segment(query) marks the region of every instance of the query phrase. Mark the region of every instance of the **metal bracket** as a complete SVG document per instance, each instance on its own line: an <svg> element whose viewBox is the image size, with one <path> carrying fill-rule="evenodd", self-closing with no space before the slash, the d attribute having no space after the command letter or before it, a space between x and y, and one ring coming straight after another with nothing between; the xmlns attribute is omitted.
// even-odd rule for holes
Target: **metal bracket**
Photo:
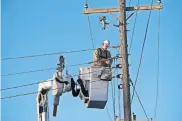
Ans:
<svg viewBox="0 0 182 121"><path fill-rule="evenodd" d="M126 20L130 20L128 19L131 18L134 14L135 12L136 14L137 10L134 10L127 18Z"/></svg>

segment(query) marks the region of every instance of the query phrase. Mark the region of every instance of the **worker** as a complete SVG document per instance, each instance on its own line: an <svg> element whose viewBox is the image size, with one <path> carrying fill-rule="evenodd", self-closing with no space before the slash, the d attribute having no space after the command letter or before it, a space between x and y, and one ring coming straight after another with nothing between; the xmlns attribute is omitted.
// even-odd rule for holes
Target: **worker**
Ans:
<svg viewBox="0 0 182 121"><path fill-rule="evenodd" d="M93 58L94 64L92 65L97 66L111 67L112 63L111 54L107 49L108 49L110 45L110 41L108 40L104 40L102 43L102 44L101 48L97 48L94 52L94 57Z"/></svg>

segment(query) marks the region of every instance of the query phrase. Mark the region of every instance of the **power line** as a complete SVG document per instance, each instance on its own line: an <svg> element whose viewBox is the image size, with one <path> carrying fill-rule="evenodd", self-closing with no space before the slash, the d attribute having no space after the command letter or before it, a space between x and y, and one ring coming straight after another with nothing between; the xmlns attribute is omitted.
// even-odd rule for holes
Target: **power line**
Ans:
<svg viewBox="0 0 182 121"><path fill-rule="evenodd" d="M74 53L87 51L94 50L97 48L92 48L94 49L89 49L77 50L65 51L61 52L49 53L39 54L35 55L21 56L13 57L3 58L1 59L2 61L9 60L23 59L28 58L39 57L44 56L48 56L61 54ZM109 48L116 48L120 46L118 46L112 46Z"/></svg>
<svg viewBox="0 0 182 121"><path fill-rule="evenodd" d="M23 85L10 87L1 89L1 91L3 91L13 89L24 87L33 85L38 84L40 83L38 82L34 82L36 83L25 84Z"/></svg>
<svg viewBox="0 0 182 121"><path fill-rule="evenodd" d="M57 68L47 68L45 69L41 69L28 71L21 72L13 73L5 74L1 75L1 77L5 76L3 77L7 76L10 76L24 74L38 72L47 71L52 70Z"/></svg>
<svg viewBox="0 0 182 121"><path fill-rule="evenodd" d="M129 52L130 54L132 44L133 42L133 40L135 29L137 17L138 14L136 12L135 21L134 19L134 24L132 32L132 36L129 48Z"/></svg>
<svg viewBox="0 0 182 121"><path fill-rule="evenodd" d="M11 98L20 97L30 95L39 93L39 91L35 91L37 92L30 92L22 94L12 95L13 96L2 97L1 100ZM53 88L55 89L50 89L52 90L59 89L61 88Z"/></svg>
<svg viewBox="0 0 182 121"><path fill-rule="evenodd" d="M48 81L44 81L32 83L21 85L10 87L1 89L0 91L2 91L14 89L23 87L35 85L41 83L50 81L52 80L46 80ZM73 75L73 77L78 76L80 75ZM91 73L90 71L89 73ZM86 72L85 74L87 74Z"/></svg>
<svg viewBox="0 0 182 121"><path fill-rule="evenodd" d="M112 89L111 93L112 91L111 95L112 93L112 98L113 108L114 116L113 114L114 118L113 117L114 120L115 121L116 121L116 117L115 106L115 87L113 83L112 82L114 81L111 81L111 91ZM112 119L108 111L108 108L106 106L108 114L111 120L112 121ZM118 69L113 69L115 70L111 73L114 74L116 73L114 72ZM114 59L114 61L115 66L116 64Z"/></svg>
<svg viewBox="0 0 182 121"><path fill-rule="evenodd" d="M119 115L119 119L121 119L121 103L120 102L121 98L120 94L121 96L120 89L118 89L118 107ZM117 85L120 85L118 78L117 79ZM118 76L118 71L117 74Z"/></svg>
<svg viewBox="0 0 182 121"><path fill-rule="evenodd" d="M47 71L52 70L57 68L55 67L51 68L42 69L34 70L26 71L22 72L12 73L0 75L1 76L5 76L3 77L8 76L17 75L30 73L37 72ZM88 62L79 64L69 65L64 67L72 67L77 66L90 64L94 62L95 61L90 61L92 62ZM108 58L111 59L117 57L116 55L115 57ZM117 47L116 45L115 47Z"/></svg>
<svg viewBox="0 0 182 121"><path fill-rule="evenodd" d="M112 92L113 113L114 112L114 118L113 119L114 119L114 121L116 121L116 105L115 105L115 83L114 83L117 80L111 81L111 89L113 90L111 92ZM112 73L116 75L116 73L115 73L117 69L114 70ZM114 63L116 65L116 61L117 59L114 60ZM109 114L109 112L108 113ZM115 77L115 76L114 76ZM106 107L107 108L107 107ZM108 110L108 109L107 109ZM112 119L111 120L112 120Z"/></svg>
<svg viewBox="0 0 182 121"><path fill-rule="evenodd" d="M150 10L147 23L145 34L143 43L142 48L141 55L140 56L140 60L137 72L137 76L136 77L134 86L132 95L131 104L134 96L134 93L136 85L138 79L139 71L140 73L140 68L142 61L144 48L145 44L148 31L148 29L150 21L151 13L152 9L151 9ZM152 8L153 2L153 0L151 2L151 8Z"/></svg>
<svg viewBox="0 0 182 121"><path fill-rule="evenodd" d="M115 106L115 84L112 80L111 82L112 96L113 107L114 117L114 121L116 121L116 117ZM115 73L116 69L115 69L113 73Z"/></svg>
<svg viewBox="0 0 182 121"><path fill-rule="evenodd" d="M118 76L118 69L116 68L113 72L112 74L116 75L112 77L117 79L114 79L116 80L111 81L112 97L113 107L114 117L114 121L118 120L115 118L117 118L116 113L116 98L115 100L116 96L115 94L116 92L116 85L118 82L117 74ZM120 100L118 97L118 103L119 107L118 105L119 109L119 120L121 116L120 112L121 114L120 109ZM114 61L114 65L117 65L117 57ZM117 83L114 82L117 81ZM119 94L121 93L119 92L118 92Z"/></svg>
<svg viewBox="0 0 182 121"><path fill-rule="evenodd" d="M2 91L14 89L23 87L35 85L41 83L51 81L49 80L47 81L45 81L32 83L22 85L10 87L1 89L0 91Z"/></svg>
<svg viewBox="0 0 182 121"><path fill-rule="evenodd" d="M148 120L149 121L149 120L148 116L144 107L138 94L136 90L135 88L134 90L134 86L132 81L130 79L130 82L133 87L135 94L136 94L140 104L144 112L146 117Z"/></svg>
<svg viewBox="0 0 182 121"><path fill-rule="evenodd" d="M138 14L137 10L136 12L136 16L135 17L134 24L132 32L132 36L129 48L129 54L130 52L133 41L135 30L136 22ZM137 7L139 6L139 0L138 0ZM131 1L132 0L130 0L130 1ZM130 3L129 4L130 6Z"/></svg>
<svg viewBox="0 0 182 121"><path fill-rule="evenodd" d="M36 84L43 83L43 82L47 82L52 80L47 80L47 81L41 81L41 82L29 83L30 84L18 85L19 86L7 87L7 88L4 88L0 90L0 91L11 90L11 89L21 88L21 87L32 86L32 85L36 85ZM75 77L81 75L80 73L79 75L73 75L73 77ZM89 73L84 73L84 74L88 74L91 73L90 71ZM93 73L93 72L92 72ZM83 75L83 74L82 74Z"/></svg>
<svg viewBox="0 0 182 121"><path fill-rule="evenodd" d="M11 57L1 59L2 61L7 60L11 60L20 59L29 58L38 57L45 56L56 55L60 54L73 53L81 52L93 50L95 49L84 49L82 50L77 50L65 51L61 52L49 53L42 54L32 55L25 56Z"/></svg>
<svg viewBox="0 0 182 121"><path fill-rule="evenodd" d="M7 97L2 97L1 100L10 98L21 97L21 96L32 95L32 94L35 94L38 93L38 91L37 92L29 92L29 93L24 93L24 94L17 94L17 95L7 96ZM81 74L78 75L73 75L72 77L75 77L75 76L80 76ZM98 81L91 81L90 83L93 83ZM85 74L93 73L93 72L89 72L89 73L84 73ZM39 83L42 83L47 81L43 81ZM55 89L51 89L51 90L55 90ZM97 72L97 71L94 71L94 72ZM56 88L56 89L59 89L59 88ZM6 90L8 90L7 88ZM27 85L29 85L27 84ZM83 75L83 74L82 74ZM19 86L20 87L20 86ZM22 86L21 86L22 87Z"/></svg>
<svg viewBox="0 0 182 121"><path fill-rule="evenodd" d="M13 86L13 87L7 87L7 88L3 88L3 89L1 89L0 91L11 90L11 89L21 88L21 87L32 86L32 85L35 85L40 83L47 82L52 80L47 80L48 81L34 82L35 83L23 84L23 85ZM81 75L81 74L78 75L77 73L76 75L73 75L73 77L75 77ZM91 73L90 71L89 73L84 73L84 74L88 74ZM93 72L92 72L93 73ZM83 75L83 74L82 74Z"/></svg>
<svg viewBox="0 0 182 121"><path fill-rule="evenodd" d="M116 121L116 96L115 92L116 94L115 90L116 91L115 87L117 86L115 84L116 78L114 82L113 80L113 86L114 94L113 92L114 96L114 105L113 103L114 107L114 120Z"/></svg>
<svg viewBox="0 0 182 121"><path fill-rule="evenodd" d="M88 21L90 34L91 39L93 48L94 49L93 34L92 33L90 20L89 15L87 15L88 17Z"/></svg>
<svg viewBox="0 0 182 121"><path fill-rule="evenodd" d="M10 89L16 89L16 88L26 87L27 86L35 85L40 83L47 82L47 81L42 81L42 82L29 83L30 84L18 85L18 86L8 87L8 88L1 89L0 91L10 90ZM79 76L79 75L82 75L80 74L78 75L77 73L76 75L73 75L73 77ZM93 73L93 72L89 72L89 73L84 73L85 74ZM47 80L50 81L50 80ZM113 57L114 58L114 57ZM95 71L94 72L95 72ZM82 74L83 75L83 74Z"/></svg>
<svg viewBox="0 0 182 121"><path fill-rule="evenodd" d="M37 94L38 92L39 91L35 92L31 92L29 93L19 94L15 95L6 97L2 97L1 100L11 98L19 97L28 95Z"/></svg>
<svg viewBox="0 0 182 121"><path fill-rule="evenodd" d="M121 98L120 96L121 94L120 89L118 89L118 107L119 115L119 119L121 119L121 106L120 102ZM120 81L117 77L116 82L117 80L117 85L120 85L119 81ZM119 73L117 68L117 74L116 75L120 74ZM116 61L117 63L117 60Z"/></svg>
<svg viewBox="0 0 182 121"><path fill-rule="evenodd" d="M120 94L120 89L118 89L117 93L118 93L117 97L118 101L117 100L118 106L117 105L118 111L118 116L120 120L121 118L121 108L120 110L121 106L120 103L121 99ZM117 88L119 84L120 85L118 78L114 81L117 81L116 85L117 83ZM117 75L118 75L118 74L117 73Z"/></svg>
<svg viewBox="0 0 182 121"><path fill-rule="evenodd" d="M90 35L92 43L93 49L94 49L93 34L92 33L91 24L90 20L89 15L87 15L89 28ZM85 8L88 9L88 5L87 0L86 1Z"/></svg>
<svg viewBox="0 0 182 121"><path fill-rule="evenodd" d="M156 119L157 109L158 105L158 101L159 89L159 73L160 69L159 71L160 57L160 11L159 9L158 22L158 46L157 59L157 75L156 80L157 78L157 84L156 97L155 107L154 114L154 119Z"/></svg>
<svg viewBox="0 0 182 121"><path fill-rule="evenodd" d="M110 115L107 105L106 104L106 109L109 117L111 121L113 121Z"/></svg>
<svg viewBox="0 0 182 121"><path fill-rule="evenodd" d="M30 92L31 93L17 94L17 95L12 95L12 96L2 97L1 100L10 98L21 97L21 96L32 95L32 94L35 94L39 92ZM25 85L16 86L16 87L9 87L9 88L6 88L2 90L9 90L9 89L19 88L24 86L30 86L30 85L34 85L39 83L42 83L47 81L37 82L37 83L25 84ZM80 76L81 74L78 75L73 75L72 77L75 77L75 76ZM85 74L93 73L93 72L89 72L89 73L84 73ZM92 81L90 83L92 83L97 81ZM94 71L94 72L97 72L97 71ZM83 74L82 74L83 75ZM52 90L53 90L53 89Z"/></svg>
<svg viewBox="0 0 182 121"><path fill-rule="evenodd" d="M39 91L35 91L37 92L32 92L21 94L14 95L1 98L1 100L6 99L12 98L25 96L39 93ZM53 88L55 89L51 89L51 90L60 89L58 88Z"/></svg>
<svg viewBox="0 0 182 121"><path fill-rule="evenodd" d="M23 74L36 72L47 71L52 70L57 68L55 66L54 68L50 68L42 69L34 70L21 72L13 73L1 75L2 76L9 76ZM66 66L64 67L72 67L82 65L90 64L93 62L86 62L88 63L77 64Z"/></svg>

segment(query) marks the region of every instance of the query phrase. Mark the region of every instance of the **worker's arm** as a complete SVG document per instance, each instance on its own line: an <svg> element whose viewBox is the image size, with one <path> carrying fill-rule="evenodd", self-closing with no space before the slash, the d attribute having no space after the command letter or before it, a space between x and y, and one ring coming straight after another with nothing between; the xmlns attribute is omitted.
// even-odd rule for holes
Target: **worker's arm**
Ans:
<svg viewBox="0 0 182 121"><path fill-rule="evenodd" d="M99 63L100 59L98 49L96 49L95 51L94 49L93 61L94 61L94 65L97 65Z"/></svg>

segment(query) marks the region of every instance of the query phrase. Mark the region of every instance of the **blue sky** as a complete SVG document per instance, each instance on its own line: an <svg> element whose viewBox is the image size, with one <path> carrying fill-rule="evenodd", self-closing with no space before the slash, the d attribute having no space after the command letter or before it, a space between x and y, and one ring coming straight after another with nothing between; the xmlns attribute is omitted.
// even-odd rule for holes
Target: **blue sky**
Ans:
<svg viewBox="0 0 182 121"><path fill-rule="evenodd" d="M92 48L92 43L90 37L88 25L87 16L82 14L83 8L85 1L57 0L2 0L2 21L2 40L1 42L2 50L1 54L2 58L57 52L72 50L76 50ZM182 108L181 104L182 100L182 87L182 65L181 63L182 59L181 53L182 37L181 33L182 29L182 24L179 23L182 21L182 16L179 12L180 6L182 3L180 0L173 1L167 0L163 0L164 9L161 12L160 66L159 87L159 99L157 113L157 121L182 121L181 113L182 115ZM136 89L141 99L149 117L154 117L154 113L156 90L157 58L157 39L158 17L158 11L153 11L151 18L143 59ZM87 109L83 104L79 98L73 98L70 93L65 94L60 101L57 117L55 118L52 117L52 97L50 92L49 105L51 121L68 121L72 120L77 121L110 121L106 110ZM36 95L30 95L9 99L1 100L2 107L1 108L2 121L37 121L36 106ZM48 56L13 60L2 61L2 74L14 73L18 72L56 67L57 61L59 55ZM129 59L130 65L130 74L133 81L135 80L143 40L149 11L139 11L138 15L135 34ZM118 22L108 14L92 14L90 18L95 47L100 47L102 40L107 39L111 40L111 45L119 45L119 35L118 28L109 27L104 31L101 30L101 26L99 23L99 16L106 15L108 21L114 24ZM52 77L53 73L57 70L48 71L3 77L1 79L1 87L4 88L46 80ZM70 65L92 61L92 51L78 53L64 54L66 61L66 65ZM2 97L37 91L38 85L5 91L3 91L1 95ZM119 1L104 0L89 0L88 3L93 7L116 7ZM137 114L137 119L146 119L141 107L135 95L131 110ZM111 93L111 87L109 87L109 95L108 106L111 117L113 115L113 111ZM128 23L128 43L130 43L134 17ZM68 68L70 75L78 74L79 67ZM141 5L150 4L150 1L140 0ZM116 50L110 49L113 56L116 52ZM123 119L123 104L121 100L122 117ZM136 0L132 0L132 4L136 5Z"/></svg>

